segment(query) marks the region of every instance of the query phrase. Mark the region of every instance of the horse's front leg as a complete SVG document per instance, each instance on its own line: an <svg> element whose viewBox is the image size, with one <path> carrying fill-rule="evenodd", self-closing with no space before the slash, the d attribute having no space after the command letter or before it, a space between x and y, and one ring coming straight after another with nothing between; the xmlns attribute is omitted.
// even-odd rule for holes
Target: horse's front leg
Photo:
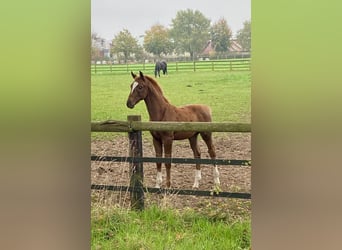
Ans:
<svg viewBox="0 0 342 250"><path fill-rule="evenodd" d="M155 149L156 157L162 157L162 143L161 141L156 139L153 136L153 144ZM156 163L157 169L156 183L155 187L158 188L160 188L160 186L162 183L162 176L161 167L161 163Z"/></svg>
<svg viewBox="0 0 342 250"><path fill-rule="evenodd" d="M172 154L172 145L173 139L171 136L170 138L164 139L163 142L164 146L164 150L165 158L171 158ZM165 163L166 169L166 184L167 188L170 188L171 186L171 163Z"/></svg>

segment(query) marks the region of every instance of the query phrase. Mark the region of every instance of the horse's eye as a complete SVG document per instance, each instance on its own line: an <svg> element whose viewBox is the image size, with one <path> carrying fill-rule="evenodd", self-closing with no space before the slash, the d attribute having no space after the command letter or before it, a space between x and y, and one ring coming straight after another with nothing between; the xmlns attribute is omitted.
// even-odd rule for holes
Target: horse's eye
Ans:
<svg viewBox="0 0 342 250"><path fill-rule="evenodd" d="M138 88L139 89L141 90L143 87L144 86L139 85Z"/></svg>

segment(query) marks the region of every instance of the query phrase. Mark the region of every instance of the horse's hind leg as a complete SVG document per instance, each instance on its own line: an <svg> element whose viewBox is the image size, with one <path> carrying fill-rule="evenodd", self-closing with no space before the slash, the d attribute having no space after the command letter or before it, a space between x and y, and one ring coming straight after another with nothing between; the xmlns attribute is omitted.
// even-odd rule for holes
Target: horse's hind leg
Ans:
<svg viewBox="0 0 342 250"><path fill-rule="evenodd" d="M161 141L158 140L153 137L153 144L155 149L156 157L162 157L162 145ZM156 163L157 168L156 185L155 187L158 188L160 188L161 183L162 185L162 180L161 163Z"/></svg>
<svg viewBox="0 0 342 250"><path fill-rule="evenodd" d="M201 158L199 148L198 150L197 139L198 134L197 134L190 138L189 139L190 145L194 155L194 158ZM193 188L198 188L199 186L199 182L201 179L201 172L200 165L198 162L196 165L195 176L195 180L193 186Z"/></svg>
<svg viewBox="0 0 342 250"><path fill-rule="evenodd" d="M215 148L212 142L212 136L211 132L204 132L200 133L208 148L208 152L211 158L212 159L216 159L216 155ZM219 176L219 172L217 167L215 163L214 166L213 172L214 180L215 187L218 187L220 184Z"/></svg>
<svg viewBox="0 0 342 250"><path fill-rule="evenodd" d="M163 140L164 148L165 159L166 158L171 158L172 154L172 145L173 139L171 138L167 138ZM171 163L165 163L166 171L166 184L167 188L170 188L171 186Z"/></svg>

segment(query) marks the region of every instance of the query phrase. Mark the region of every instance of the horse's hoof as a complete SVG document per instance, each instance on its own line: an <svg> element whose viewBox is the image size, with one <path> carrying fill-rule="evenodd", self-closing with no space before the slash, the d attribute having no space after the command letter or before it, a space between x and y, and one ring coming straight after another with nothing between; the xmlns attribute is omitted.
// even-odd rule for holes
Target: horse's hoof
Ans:
<svg viewBox="0 0 342 250"><path fill-rule="evenodd" d="M219 185L215 184L212 189L211 192L212 194L216 193L214 194L218 194L223 191L221 190L223 189L221 189L219 184L217 184Z"/></svg>

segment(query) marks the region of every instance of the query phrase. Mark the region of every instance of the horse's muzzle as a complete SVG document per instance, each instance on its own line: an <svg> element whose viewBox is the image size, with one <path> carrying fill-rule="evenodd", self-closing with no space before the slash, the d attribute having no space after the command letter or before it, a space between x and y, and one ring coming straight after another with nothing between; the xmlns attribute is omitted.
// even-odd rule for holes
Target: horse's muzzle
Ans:
<svg viewBox="0 0 342 250"><path fill-rule="evenodd" d="M131 109L135 108L134 107L134 103L133 105L128 99L126 105L126 106Z"/></svg>

